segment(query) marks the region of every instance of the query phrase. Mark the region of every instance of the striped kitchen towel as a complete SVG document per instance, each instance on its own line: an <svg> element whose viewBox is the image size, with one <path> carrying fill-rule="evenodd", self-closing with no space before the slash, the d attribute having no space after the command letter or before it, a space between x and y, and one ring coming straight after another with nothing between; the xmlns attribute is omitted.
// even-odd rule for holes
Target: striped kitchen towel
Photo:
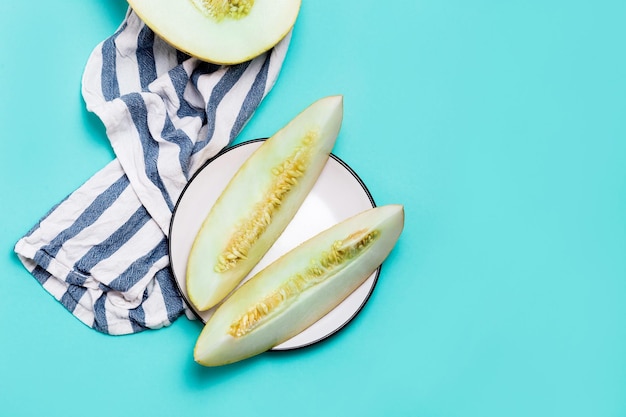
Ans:
<svg viewBox="0 0 626 417"><path fill-rule="evenodd" d="M290 35L271 50L248 62L231 66L220 66L200 61L173 48L157 36L129 9L123 23L115 33L96 47L89 58L84 72L82 93L88 109L98 115L104 124L116 158L51 210L30 232L17 242L15 250L22 263L50 294L86 325L108 334L127 334L169 325L187 309L176 288L169 268L167 237L172 210L184 186L195 171L236 137L276 81L288 48Z"/></svg>

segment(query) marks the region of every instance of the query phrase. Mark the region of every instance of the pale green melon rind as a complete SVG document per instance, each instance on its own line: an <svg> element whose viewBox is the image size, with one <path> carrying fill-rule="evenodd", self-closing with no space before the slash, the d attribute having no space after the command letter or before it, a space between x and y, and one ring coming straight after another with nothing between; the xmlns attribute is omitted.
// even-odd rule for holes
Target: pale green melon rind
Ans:
<svg viewBox="0 0 626 417"><path fill-rule="evenodd" d="M365 211L330 228L295 248L261 271L239 288L220 306L206 324L197 341L194 351L194 360L205 366L219 366L239 361L266 351L296 335L328 313L364 282L380 265L392 250L401 233L404 223L404 213L402 205L387 205ZM342 239L354 232L363 229L370 231L377 230L381 233L373 244L335 273L330 274L325 280L303 292L286 308L244 336L234 337L229 334L230 326L249 308L293 276L308 266L312 258L316 258L334 242Z"/></svg>
<svg viewBox="0 0 626 417"><path fill-rule="evenodd" d="M203 14L188 0L128 0L129 4L142 21L163 39L176 48L202 60L218 64L231 65L247 61L270 49L284 38L294 25L301 5L301 0L257 0L248 15L240 19L224 19L219 22Z"/></svg>
<svg viewBox="0 0 626 417"><path fill-rule="evenodd" d="M265 142L246 160L233 177L217 200L204 221L193 243L188 260L186 280L187 292L191 302L199 311L205 311L216 305L230 293L253 268L276 240L292 219L319 177L329 157L340 129L343 116L343 100L341 96L332 96L318 100L302 112ZM316 131L318 136L310 150L311 159L304 176L298 179L298 183L286 197L280 207L275 213L271 223L247 254L247 259L241 261L232 269L220 273L214 270L219 255L223 252L240 221L248 216L251 209L264 195L274 179L271 170L293 153L300 144L309 131Z"/></svg>

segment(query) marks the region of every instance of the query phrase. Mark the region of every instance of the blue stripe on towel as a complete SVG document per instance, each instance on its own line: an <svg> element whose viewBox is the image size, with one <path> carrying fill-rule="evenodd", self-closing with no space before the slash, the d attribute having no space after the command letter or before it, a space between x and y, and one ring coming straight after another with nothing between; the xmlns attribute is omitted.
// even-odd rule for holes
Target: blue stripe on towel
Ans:
<svg viewBox="0 0 626 417"><path fill-rule="evenodd" d="M228 69L224 75L215 86L210 97L206 107L207 121L208 133L207 131L206 139L196 142L194 149L194 153L195 153L204 148L208 143L212 137L214 132L217 109L220 103L225 96L239 80L249 65L249 62L245 62L228 68Z"/></svg>
<svg viewBox="0 0 626 417"><path fill-rule="evenodd" d="M198 62L192 73L190 78L194 86L198 85L199 78L204 75L213 73L217 71L221 68L219 65L211 63L205 62Z"/></svg>
<svg viewBox="0 0 626 417"><path fill-rule="evenodd" d="M126 222L100 243L91 247L84 256L77 261L74 266L74 270L82 274L85 278L89 275L89 271L100 262L110 257L114 254L136 234L150 219L149 215L142 205ZM83 282L74 282L75 285L80 285L85 283Z"/></svg>
<svg viewBox="0 0 626 417"><path fill-rule="evenodd" d="M32 275L36 278L38 282L42 285L51 277L51 273L46 270L40 266L38 265L32 270Z"/></svg>
<svg viewBox="0 0 626 417"><path fill-rule="evenodd" d="M138 66L139 75L142 91L147 91L149 84L157 78L157 73L155 59L153 50L155 37L154 32L145 25L140 32L138 38L136 55Z"/></svg>
<svg viewBox="0 0 626 417"><path fill-rule="evenodd" d="M60 300L60 301L70 312L74 311L78 303L87 290L86 288L72 285L70 285L67 290L63 295Z"/></svg>
<svg viewBox="0 0 626 417"><path fill-rule="evenodd" d="M143 294L142 300L142 304L135 308L129 311L129 315L130 323L134 333L140 332L141 331L147 329L145 316L145 312L142 305L148 297L148 293L147 288Z"/></svg>
<svg viewBox="0 0 626 417"><path fill-rule="evenodd" d="M156 279L161 289L166 307L169 322L172 322L183 312L184 306L181 296L174 284L174 279L169 268L165 268L156 273Z"/></svg>
<svg viewBox="0 0 626 417"><path fill-rule="evenodd" d="M127 28L127 22L125 21L117 32L112 36L104 41L101 48L102 58L101 83L102 93L105 100L109 101L119 97L120 93L117 75L116 56L117 52L117 48L115 44L118 36Z"/></svg>
<svg viewBox="0 0 626 417"><path fill-rule="evenodd" d="M189 117L204 117L204 113L203 109L194 108L188 103L184 97L184 94L189 81L189 76L182 65L180 65L169 71L170 80L175 91L180 104L177 114L178 118Z"/></svg>
<svg viewBox="0 0 626 417"><path fill-rule="evenodd" d="M131 93L121 97L127 106L136 129L139 135L144 154L145 172L150 180L160 191L170 211L175 207L164 185L158 169L159 149L159 143L153 138L148 125L148 110L144 101L140 93Z"/></svg>
<svg viewBox="0 0 626 417"><path fill-rule="evenodd" d="M265 89L270 61L270 56L267 56L263 64L261 69L255 78L254 82L243 103L230 134L230 141L234 140L245 124L257 108L263 97Z"/></svg>
<svg viewBox="0 0 626 417"><path fill-rule="evenodd" d="M41 267L46 268L49 264L51 258L54 258L65 242L72 238L89 226L95 223L100 217L117 199L120 195L128 186L129 182L127 177L123 175L96 198L78 217L71 226L62 231L46 245L40 249L34 259Z"/></svg>
<svg viewBox="0 0 626 417"><path fill-rule="evenodd" d="M187 54L181 51L178 50L176 51L177 61L179 65L183 63L185 61L191 57Z"/></svg>
<svg viewBox="0 0 626 417"><path fill-rule="evenodd" d="M106 307L107 293L105 292L95 301L94 306L94 317L93 328L103 333L108 333L108 324L106 314Z"/></svg>
<svg viewBox="0 0 626 417"><path fill-rule="evenodd" d="M186 133L180 129L176 128L169 117L167 117L164 124L163 131L163 137L167 140L171 142L177 143L180 149L178 155L178 161L185 178L189 179L189 160L193 147L193 143Z"/></svg>
<svg viewBox="0 0 626 417"><path fill-rule="evenodd" d="M144 278L151 267L159 260L168 254L167 240L164 237L154 249L140 257L115 279L108 284L108 287L117 291L124 292L130 290L140 279Z"/></svg>

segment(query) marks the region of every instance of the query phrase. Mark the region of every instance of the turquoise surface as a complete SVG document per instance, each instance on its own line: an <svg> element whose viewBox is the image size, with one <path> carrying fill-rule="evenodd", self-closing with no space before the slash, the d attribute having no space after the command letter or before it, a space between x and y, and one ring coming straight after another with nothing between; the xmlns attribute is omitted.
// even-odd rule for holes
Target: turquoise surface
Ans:
<svg viewBox="0 0 626 417"><path fill-rule="evenodd" d="M202 368L193 362L192 349L201 326L182 317L168 328L124 337L105 336L85 327L40 287L13 255L13 245L44 213L114 157L99 119L86 111L80 93L81 72L92 48L116 29L127 9L123 0L3 2L0 6L0 126L2 134L0 206L2 215L0 239L0 416L243 416L456 416L463 417L626 416L626 123L626 1L584 1L408 0L399 2L304 0L282 76L237 141L271 135L297 112L323 95L344 94L346 117L334 152L358 172L379 204L404 203L407 223L400 241L385 265L378 285L366 308L346 329L319 345L288 353L270 353L221 369Z"/></svg>

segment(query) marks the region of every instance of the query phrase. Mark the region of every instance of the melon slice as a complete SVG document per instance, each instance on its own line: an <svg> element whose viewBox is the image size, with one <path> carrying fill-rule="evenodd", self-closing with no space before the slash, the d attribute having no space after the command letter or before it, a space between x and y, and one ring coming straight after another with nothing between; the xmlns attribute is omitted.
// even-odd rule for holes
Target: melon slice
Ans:
<svg viewBox="0 0 626 417"><path fill-rule="evenodd" d="M388 205L367 210L324 231L295 248L258 273L239 288L220 306L207 322L198 339L194 351L194 359L203 366L219 366L242 360L266 351L299 333L328 313L366 280L388 255L394 246L403 228L404 214L402 205Z"/></svg>
<svg viewBox="0 0 626 417"><path fill-rule="evenodd" d="M295 23L300 8L301 0L128 0L129 5L142 20L158 35L176 48L204 61L220 64L237 64L251 59L270 49L286 36Z"/></svg>
<svg viewBox="0 0 626 417"><path fill-rule="evenodd" d="M186 286L190 301L200 311L205 311L219 303L242 281L277 239L292 219L317 180L325 165L336 140L343 117L343 100L341 96L332 96L316 101L260 146L244 163L235 174L210 210L193 242L187 263Z"/></svg>

